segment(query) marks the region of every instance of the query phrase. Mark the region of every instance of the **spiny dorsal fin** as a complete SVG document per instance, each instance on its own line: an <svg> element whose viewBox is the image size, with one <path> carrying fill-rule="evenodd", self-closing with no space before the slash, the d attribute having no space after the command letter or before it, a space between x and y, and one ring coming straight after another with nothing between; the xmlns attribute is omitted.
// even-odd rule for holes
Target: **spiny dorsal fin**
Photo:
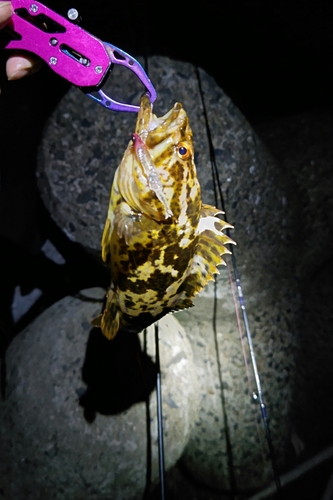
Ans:
<svg viewBox="0 0 333 500"><path fill-rule="evenodd" d="M208 282L214 280L214 275L219 273L217 266L225 263L222 256L231 253L224 245L236 243L221 231L227 228L233 228L230 224L216 217L215 215L222 212L214 207L207 205L202 205L201 214L198 228L199 234L196 249L188 275L182 286L177 290L184 293L188 298L192 298L204 288Z"/></svg>
<svg viewBox="0 0 333 500"><path fill-rule="evenodd" d="M224 212L220 210L213 206L206 204L202 204L201 209L201 217L214 216L218 215L219 214L224 214Z"/></svg>

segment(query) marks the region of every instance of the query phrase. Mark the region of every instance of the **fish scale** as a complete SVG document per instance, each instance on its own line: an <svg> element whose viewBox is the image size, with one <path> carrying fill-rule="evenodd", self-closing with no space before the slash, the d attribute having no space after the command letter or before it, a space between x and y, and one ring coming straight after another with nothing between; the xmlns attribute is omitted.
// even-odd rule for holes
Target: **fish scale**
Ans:
<svg viewBox="0 0 333 500"><path fill-rule="evenodd" d="M102 258L110 267L111 283L103 313L93 320L93 324L100 327L107 338L112 339L120 329L137 333L168 313L193 306L192 300L218 272L217 266L224 263L222 256L230 251L224 245L235 242L222 232L232 226L217 217L220 211L214 207L202 204L200 187L197 177L191 131L187 115L181 104L177 102L167 114L158 119L152 112L152 104L145 94L141 100L135 131L115 174L111 192L108 213L102 237Z"/></svg>

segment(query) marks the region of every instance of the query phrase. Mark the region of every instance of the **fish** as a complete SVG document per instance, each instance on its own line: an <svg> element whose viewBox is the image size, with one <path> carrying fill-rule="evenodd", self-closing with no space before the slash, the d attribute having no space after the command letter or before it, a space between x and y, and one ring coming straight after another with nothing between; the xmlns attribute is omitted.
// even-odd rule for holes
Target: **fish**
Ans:
<svg viewBox="0 0 333 500"><path fill-rule="evenodd" d="M107 339L113 339L120 330L138 333L168 313L186 309L193 306L192 300L219 271L217 266L224 264L223 255L232 252L224 245L236 243L224 231L232 226L217 216L224 213L212 206L203 203L194 160L193 138L187 114L181 103L177 102L169 112L158 118L153 112L153 107L147 95L142 95L135 130L114 176L107 215L101 242L103 260L110 268L111 284L107 292L104 310L91 324L100 328Z"/></svg>

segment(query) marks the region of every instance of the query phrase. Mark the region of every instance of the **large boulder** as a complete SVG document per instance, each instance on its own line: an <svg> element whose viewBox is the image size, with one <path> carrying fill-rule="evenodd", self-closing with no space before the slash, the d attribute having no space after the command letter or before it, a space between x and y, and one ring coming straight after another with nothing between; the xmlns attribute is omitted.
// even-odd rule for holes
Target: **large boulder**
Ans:
<svg viewBox="0 0 333 500"><path fill-rule="evenodd" d="M333 216L332 203L333 181L333 151L331 138L333 125L333 118L329 109L321 108L285 117L281 117L256 125L258 133L280 160L284 171L290 172L300 204L298 212L297 240L300 251L296 261L295 272L298 277L302 300L302 311L300 325L301 334L296 355L297 373L297 387L293 404L293 413L298 435L308 449L315 451L320 450L333 440L333 429L331 423L333 408L333 392L332 388L333 368L332 302L333 290L332 276L333 266L332 256L333 250Z"/></svg>
<svg viewBox="0 0 333 500"><path fill-rule="evenodd" d="M72 500L141 499L151 467L151 478L154 483L158 477L158 457L155 376L155 348L153 327L149 329L145 338L141 335L141 348L137 336L132 335L115 343L106 340L98 329L91 331L90 320L98 311L98 305L73 298L65 298L44 312L14 340L7 353L7 398L0 406L1 434L0 488L7 500ZM169 316L159 322L160 352L162 377L164 439L166 469L170 468L181 456L197 417L199 394L192 350L184 330L173 316Z"/></svg>

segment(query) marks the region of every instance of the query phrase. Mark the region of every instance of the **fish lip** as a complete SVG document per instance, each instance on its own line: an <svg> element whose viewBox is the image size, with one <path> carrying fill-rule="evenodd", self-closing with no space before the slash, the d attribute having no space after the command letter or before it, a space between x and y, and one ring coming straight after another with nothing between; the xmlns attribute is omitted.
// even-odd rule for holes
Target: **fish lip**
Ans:
<svg viewBox="0 0 333 500"><path fill-rule="evenodd" d="M162 116L157 118L153 111L153 106L146 94L141 97L141 103L136 124L135 132L145 143L149 135L158 129L161 136L164 132L166 136L171 134L173 130L180 128L187 119L187 115L181 103L176 102L173 107Z"/></svg>
<svg viewBox="0 0 333 500"><path fill-rule="evenodd" d="M141 98L140 108L138 114L136 124L135 133L141 137L142 139L146 139L148 134L149 126L151 122L153 113L152 114L153 106L146 94L144 94Z"/></svg>

